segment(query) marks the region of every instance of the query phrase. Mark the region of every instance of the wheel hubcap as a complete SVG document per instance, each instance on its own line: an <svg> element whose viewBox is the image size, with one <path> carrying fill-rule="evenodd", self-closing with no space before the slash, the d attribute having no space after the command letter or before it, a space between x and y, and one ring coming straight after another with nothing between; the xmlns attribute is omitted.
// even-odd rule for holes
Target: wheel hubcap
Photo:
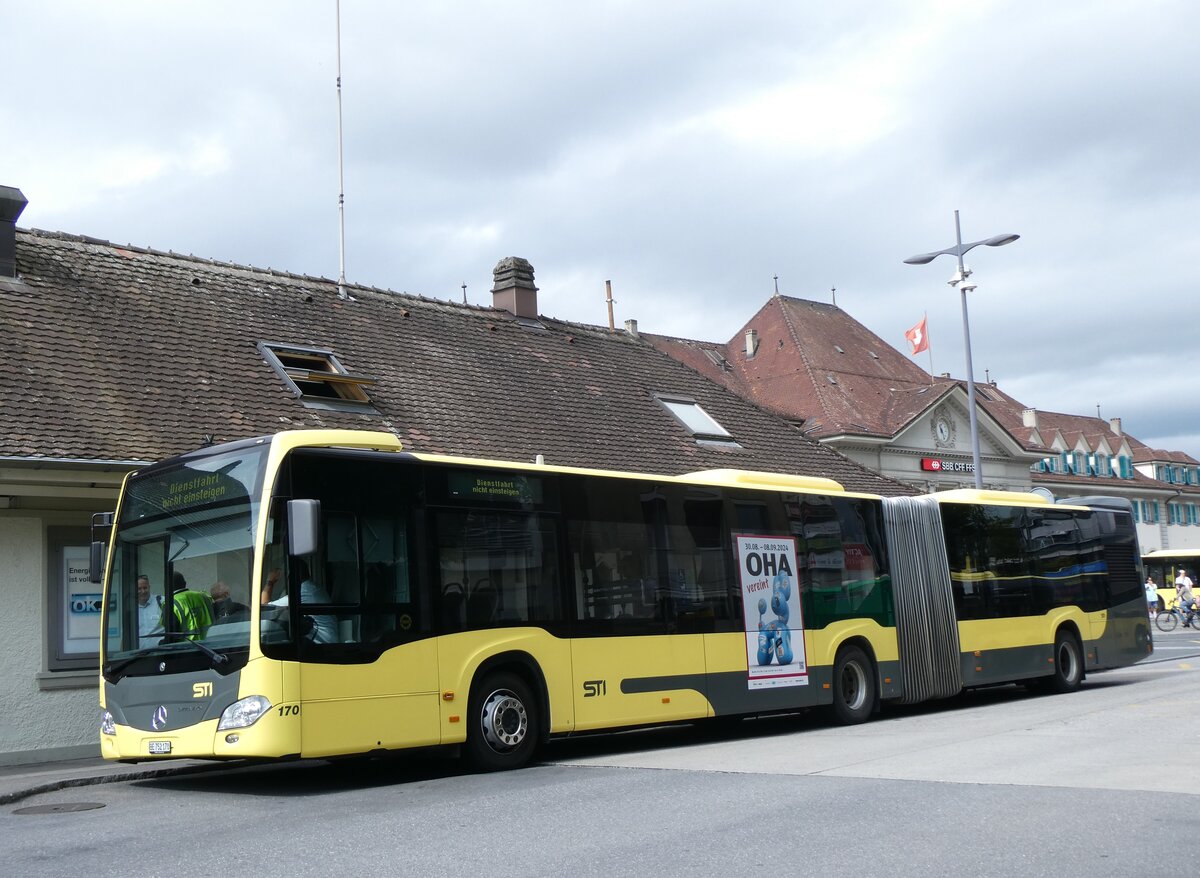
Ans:
<svg viewBox="0 0 1200 878"><path fill-rule="evenodd" d="M528 717L524 706L514 693L508 690L497 690L490 695L483 705L481 720L484 737L491 748L498 751L508 750L520 745L528 733Z"/></svg>
<svg viewBox="0 0 1200 878"><path fill-rule="evenodd" d="M1058 664L1063 677L1069 681L1074 681L1078 670L1075 653L1069 644L1063 643L1059 649Z"/></svg>
<svg viewBox="0 0 1200 878"><path fill-rule="evenodd" d="M843 669L841 677L841 690L843 701L849 709L856 710L862 706L865 695L865 678L862 670L857 664L849 663Z"/></svg>

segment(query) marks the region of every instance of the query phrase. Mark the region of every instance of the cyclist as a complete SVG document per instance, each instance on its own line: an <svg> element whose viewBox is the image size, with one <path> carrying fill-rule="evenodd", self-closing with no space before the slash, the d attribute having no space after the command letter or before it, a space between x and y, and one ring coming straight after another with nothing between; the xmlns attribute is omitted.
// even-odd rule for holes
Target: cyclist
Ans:
<svg viewBox="0 0 1200 878"><path fill-rule="evenodd" d="M1193 626L1196 619L1196 600L1192 590L1193 582L1182 567L1175 581L1180 610L1184 615L1183 622L1184 626Z"/></svg>

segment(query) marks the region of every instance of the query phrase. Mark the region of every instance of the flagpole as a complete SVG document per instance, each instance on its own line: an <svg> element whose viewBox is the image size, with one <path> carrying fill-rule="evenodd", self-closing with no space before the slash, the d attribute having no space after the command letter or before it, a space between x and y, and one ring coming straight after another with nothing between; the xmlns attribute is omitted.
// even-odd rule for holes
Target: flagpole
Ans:
<svg viewBox="0 0 1200 878"><path fill-rule="evenodd" d="M339 231L339 259L338 298L344 300L349 298L346 292L345 259L345 216L344 207L345 199L342 118L341 42L340 35L340 0L335 3L336 23L337 70L336 75L337 112L338 162L339 191L338 196Z"/></svg>
<svg viewBox="0 0 1200 878"><path fill-rule="evenodd" d="M932 348L928 338L927 312L924 312L923 317L923 323L925 324L926 334L926 342L927 352L929 356L930 368L931 388L934 384L934 375L932 355Z"/></svg>

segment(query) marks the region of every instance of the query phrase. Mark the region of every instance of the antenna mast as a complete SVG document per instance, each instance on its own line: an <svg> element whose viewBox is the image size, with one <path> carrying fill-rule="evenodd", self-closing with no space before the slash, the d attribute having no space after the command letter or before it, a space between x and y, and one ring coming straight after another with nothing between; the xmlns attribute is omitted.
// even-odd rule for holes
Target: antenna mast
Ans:
<svg viewBox="0 0 1200 878"><path fill-rule="evenodd" d="M345 289L345 239L344 188L342 114L342 91L340 37L340 0L336 1L337 31L337 77L336 81L338 128L338 163L339 185L338 203L339 217L339 259L338 298L344 300L348 298Z"/></svg>

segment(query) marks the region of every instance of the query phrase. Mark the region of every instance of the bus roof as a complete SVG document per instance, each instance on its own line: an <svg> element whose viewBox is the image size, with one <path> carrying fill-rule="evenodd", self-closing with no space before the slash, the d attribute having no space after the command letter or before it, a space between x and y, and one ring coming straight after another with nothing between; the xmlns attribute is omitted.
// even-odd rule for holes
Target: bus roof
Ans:
<svg viewBox="0 0 1200 878"><path fill-rule="evenodd" d="M972 489L955 489L935 493L931 495L940 502L962 503L994 505L1047 506L1052 505L1049 500L1038 494L1030 493Z"/></svg>
<svg viewBox="0 0 1200 878"><path fill-rule="evenodd" d="M606 470L424 453L410 453L411 457L421 461L517 470L631 479L651 479L688 484L825 494L832 494L879 499L876 495L847 492L839 482L828 478L735 469L714 469L675 475ZM278 453L302 447L327 447L400 452L402 448L400 440L393 434L381 431L325 430L292 430L276 433L272 440Z"/></svg>

